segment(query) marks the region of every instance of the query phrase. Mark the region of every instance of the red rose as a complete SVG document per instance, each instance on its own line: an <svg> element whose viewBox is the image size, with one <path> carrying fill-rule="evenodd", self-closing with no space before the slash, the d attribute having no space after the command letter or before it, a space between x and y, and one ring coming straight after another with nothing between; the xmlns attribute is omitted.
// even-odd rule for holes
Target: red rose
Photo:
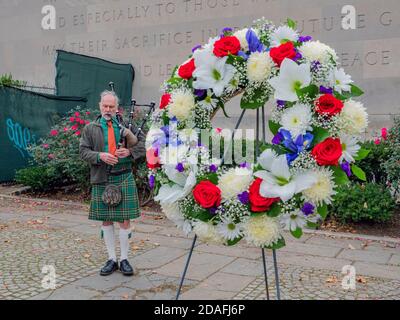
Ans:
<svg viewBox="0 0 400 320"><path fill-rule="evenodd" d="M160 109L163 109L167 107L171 100L171 94L167 93L165 93L161 98L160 105Z"/></svg>
<svg viewBox="0 0 400 320"><path fill-rule="evenodd" d="M186 63L180 66L179 70L178 71L178 75L182 78L188 80L191 78L196 67L195 66L195 61L193 58Z"/></svg>
<svg viewBox="0 0 400 320"><path fill-rule="evenodd" d="M316 101L316 110L319 114L323 114L331 116L335 115L341 112L344 106L343 102L332 95L330 94L326 94L322 96Z"/></svg>
<svg viewBox="0 0 400 320"><path fill-rule="evenodd" d="M280 47L272 48L270 51L270 56L277 65L280 66L285 58L287 58L291 59L295 58L297 54L293 43L292 42L288 42L286 43L279 46Z"/></svg>
<svg viewBox="0 0 400 320"><path fill-rule="evenodd" d="M202 207L208 209L213 207L217 207L220 205L221 201L221 191L216 185L211 182L207 180L203 181L202 181L194 188L193 193L194 198L197 203Z"/></svg>
<svg viewBox="0 0 400 320"><path fill-rule="evenodd" d="M239 52L241 47L240 42L236 37L232 36L226 36L228 37L224 37L219 40L215 42L213 51L216 57L224 57L229 55L230 54L235 55Z"/></svg>
<svg viewBox="0 0 400 320"><path fill-rule="evenodd" d="M158 153L156 149L151 148L146 151L147 167L150 169L155 169L160 167L160 160L158 156Z"/></svg>
<svg viewBox="0 0 400 320"><path fill-rule="evenodd" d="M312 155L320 166L329 165L333 165L337 166L340 158L342 154L342 147L340 139L331 138L327 138L327 139L320 143L315 146L312 151Z"/></svg>
<svg viewBox="0 0 400 320"><path fill-rule="evenodd" d="M279 198L266 198L261 196L260 193L260 186L262 182L262 179L258 178L251 184L249 191L249 196L251 211L256 212L264 212L269 210L272 205L280 200Z"/></svg>

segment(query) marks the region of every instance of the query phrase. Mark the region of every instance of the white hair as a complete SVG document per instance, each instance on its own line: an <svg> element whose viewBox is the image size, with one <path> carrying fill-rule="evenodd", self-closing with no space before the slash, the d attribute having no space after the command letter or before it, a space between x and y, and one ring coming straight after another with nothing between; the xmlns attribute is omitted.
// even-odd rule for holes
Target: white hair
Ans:
<svg viewBox="0 0 400 320"><path fill-rule="evenodd" d="M115 92L107 90L103 91L100 95L101 99L102 100L105 96L110 95L114 97L116 101L116 107L120 106L119 105L119 98Z"/></svg>

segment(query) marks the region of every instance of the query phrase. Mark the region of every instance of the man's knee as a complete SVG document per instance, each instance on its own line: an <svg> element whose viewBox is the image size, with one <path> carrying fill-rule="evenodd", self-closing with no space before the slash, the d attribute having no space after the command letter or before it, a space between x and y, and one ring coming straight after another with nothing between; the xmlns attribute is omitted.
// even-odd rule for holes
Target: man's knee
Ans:
<svg viewBox="0 0 400 320"><path fill-rule="evenodd" d="M125 229L129 229L130 227L130 220L127 220L122 223L120 223L120 228Z"/></svg>

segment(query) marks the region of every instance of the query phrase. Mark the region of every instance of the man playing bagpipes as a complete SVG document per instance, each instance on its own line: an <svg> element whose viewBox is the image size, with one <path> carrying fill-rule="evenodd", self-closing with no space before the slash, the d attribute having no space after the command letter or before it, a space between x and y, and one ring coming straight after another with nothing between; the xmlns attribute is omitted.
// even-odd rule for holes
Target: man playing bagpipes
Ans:
<svg viewBox="0 0 400 320"><path fill-rule="evenodd" d="M100 107L101 115L97 120L89 124L84 128L80 142L80 155L82 159L90 164L90 178L92 186L91 201L89 216L89 220L102 221L102 233L109 257L109 259L99 273L104 277L119 269L124 275L132 276L134 271L128 260L129 242L131 235L131 228L130 221L140 216L137 188L132 172L132 160L139 158L135 153L135 147L138 143L138 138L128 129L122 126L117 119L118 97L113 91L104 91L101 95ZM116 255L114 233L114 222L118 222L120 226L119 235L121 253L119 266Z"/></svg>

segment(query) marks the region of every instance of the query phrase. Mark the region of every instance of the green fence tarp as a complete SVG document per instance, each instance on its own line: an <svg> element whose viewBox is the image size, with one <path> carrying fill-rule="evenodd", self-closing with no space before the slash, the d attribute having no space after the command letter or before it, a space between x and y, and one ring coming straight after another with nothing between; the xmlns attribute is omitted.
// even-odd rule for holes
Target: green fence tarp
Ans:
<svg viewBox="0 0 400 320"><path fill-rule="evenodd" d="M33 143L38 142L40 138L49 134L50 129L60 117L64 116L69 111L77 106L86 107L86 99L74 97L64 97L37 93L5 86L0 86L0 182L9 181L13 180L17 169L25 168L29 163L30 155L26 147Z"/></svg>
<svg viewBox="0 0 400 320"><path fill-rule="evenodd" d="M134 78L135 74L134 69L131 64L121 64L115 63L101 59L68 52L62 50L58 50L56 64L56 87L57 95L70 96L78 96L87 98L88 101L87 106L91 108L97 108L98 106L100 93L105 90L110 89L109 84L112 81L115 85L115 90L120 99L120 105L127 106L131 104L132 91Z"/></svg>

